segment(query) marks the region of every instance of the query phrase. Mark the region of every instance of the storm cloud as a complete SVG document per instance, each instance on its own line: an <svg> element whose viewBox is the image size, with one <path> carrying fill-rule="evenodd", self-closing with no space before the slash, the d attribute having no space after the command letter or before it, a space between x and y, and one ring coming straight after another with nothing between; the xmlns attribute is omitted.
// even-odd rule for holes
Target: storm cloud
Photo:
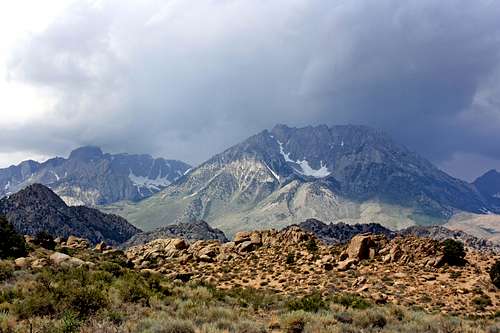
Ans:
<svg viewBox="0 0 500 333"><path fill-rule="evenodd" d="M96 144L109 151L143 152L183 160L195 164L255 133L280 123L296 126L321 124L365 124L385 130L399 141L457 176L470 179L486 169L500 166L500 5L495 0L377 0L320 1L316 0L190 0L154 1L110 0L77 2L57 17L47 29L20 42L9 58L9 79L26 83L46 91L53 101L44 115L2 130L0 136L3 143L0 153L31 151L46 155L62 154L79 145Z"/></svg>

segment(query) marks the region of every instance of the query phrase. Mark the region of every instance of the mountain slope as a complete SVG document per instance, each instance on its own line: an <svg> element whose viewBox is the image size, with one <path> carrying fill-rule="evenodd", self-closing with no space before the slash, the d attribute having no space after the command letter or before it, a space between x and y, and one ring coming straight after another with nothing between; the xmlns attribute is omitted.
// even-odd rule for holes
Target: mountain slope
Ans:
<svg viewBox="0 0 500 333"><path fill-rule="evenodd" d="M114 204L109 210L127 217L133 223L147 229L167 224L203 219L230 234L242 229L278 228L312 218L349 222L376 222L392 228L401 228L416 224L428 224L443 223L458 210L480 213L490 208L482 195L472 185L454 178L439 170L429 162L394 142L382 132L363 126L324 126L295 128L279 125L270 131L266 130L215 156L191 171L161 192L137 204Z"/></svg>
<svg viewBox="0 0 500 333"><path fill-rule="evenodd" d="M495 197L500 199L500 173L496 170L490 170L483 175L477 178L473 183L477 188L480 192L490 197Z"/></svg>
<svg viewBox="0 0 500 333"><path fill-rule="evenodd" d="M40 183L48 186L56 192L67 203L73 205L94 205L107 204L122 200L136 201L148 197L164 188L185 173L191 167L183 162L159 158L155 159L148 155L110 154L104 154L98 147L82 147L73 151L68 159L60 158L54 158L42 163L27 161L15 166L0 170L0 197L14 193L27 186L36 183Z"/></svg>
<svg viewBox="0 0 500 333"><path fill-rule="evenodd" d="M35 235L39 232L46 231L55 236L67 237L71 235L85 238L94 243L102 241L112 244L122 243L141 231L130 224L124 219L118 216L105 214L95 209L82 206L76 207L68 207L51 189L39 184L33 184L17 193L0 200L0 215L5 215L7 219L19 233L27 235Z"/></svg>
<svg viewBox="0 0 500 333"><path fill-rule="evenodd" d="M500 209L500 173L495 170L490 170L483 175L477 178L473 183L476 188L486 197L490 205L495 211Z"/></svg>

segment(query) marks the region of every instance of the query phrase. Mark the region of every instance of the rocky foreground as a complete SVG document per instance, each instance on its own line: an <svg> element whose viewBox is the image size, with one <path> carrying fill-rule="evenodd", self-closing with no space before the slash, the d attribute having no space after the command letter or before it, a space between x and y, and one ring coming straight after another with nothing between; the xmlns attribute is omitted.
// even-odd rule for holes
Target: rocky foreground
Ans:
<svg viewBox="0 0 500 333"><path fill-rule="evenodd" d="M450 266L443 252L443 243L432 239L407 236L389 239L382 235L363 234L355 236L347 245L325 245L312 234L297 227L293 227L280 231L271 230L238 233L232 242L224 243L202 240L191 243L179 238L155 240L146 244L130 247L125 254L134 264L136 268L144 272L156 273L183 281L207 282L221 289L229 289L237 287L247 287L270 290L281 294L304 295L316 292L327 294L340 291L354 293L367 298L378 304L389 303L418 307L428 311L478 316L493 316L500 306L500 292L492 283L488 273L490 268L500 257L492 252L467 249L464 266Z"/></svg>

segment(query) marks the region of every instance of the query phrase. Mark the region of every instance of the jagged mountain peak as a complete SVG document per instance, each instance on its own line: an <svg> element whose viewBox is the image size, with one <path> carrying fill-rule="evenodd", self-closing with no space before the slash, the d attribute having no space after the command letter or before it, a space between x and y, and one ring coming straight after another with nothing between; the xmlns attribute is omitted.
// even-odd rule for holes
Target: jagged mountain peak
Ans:
<svg viewBox="0 0 500 333"><path fill-rule="evenodd" d="M60 206L64 206L65 204L63 200L49 188L39 183L34 184L30 185L16 193L9 196L11 200L22 202L36 201L45 202L48 204Z"/></svg>
<svg viewBox="0 0 500 333"><path fill-rule="evenodd" d="M66 203L73 205L92 205L108 204L123 200L136 201L148 197L164 188L183 175L190 166L180 161L157 158L144 154L106 154L97 146L85 146L73 150L67 159L58 157L42 163L26 161L6 169L0 169L0 197L14 193L33 183L40 183L48 186L61 196Z"/></svg>
<svg viewBox="0 0 500 333"><path fill-rule="evenodd" d="M483 176L500 176L500 172L499 172L495 169L490 169L490 170L486 172Z"/></svg>
<svg viewBox="0 0 500 333"><path fill-rule="evenodd" d="M496 209L500 210L500 172L494 169L488 171L484 174L476 179L473 183L476 188L486 197L490 204L492 206Z"/></svg>
<svg viewBox="0 0 500 333"><path fill-rule="evenodd" d="M103 152L100 147L94 146L84 146L78 148L74 150L70 153L69 158L71 160L75 160L90 161L95 159L99 159L103 157Z"/></svg>
<svg viewBox="0 0 500 333"><path fill-rule="evenodd" d="M240 229L282 227L311 218L352 222L376 222L394 228L401 228L415 224L444 223L457 211L484 213L491 208L488 203L472 185L452 177L441 171L428 161L395 142L384 132L365 126L348 125L330 126L322 125L297 128L284 125L277 125L270 130L264 130L212 157L157 195L137 205L116 207L117 211L147 229L171 223L188 222L202 219L221 229L229 235Z"/></svg>

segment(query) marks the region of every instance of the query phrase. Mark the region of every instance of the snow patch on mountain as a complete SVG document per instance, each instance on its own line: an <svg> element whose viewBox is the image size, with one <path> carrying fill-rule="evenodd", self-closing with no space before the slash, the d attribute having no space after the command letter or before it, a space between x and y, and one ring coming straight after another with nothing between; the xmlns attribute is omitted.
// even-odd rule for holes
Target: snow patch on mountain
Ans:
<svg viewBox="0 0 500 333"><path fill-rule="evenodd" d="M165 187L171 184L171 182L166 178L168 177L161 177L159 176L155 179L151 179L147 177L141 176L136 176L130 169L129 178L135 186L140 187L138 188L145 187L151 189L159 190L163 187Z"/></svg>
<svg viewBox="0 0 500 333"><path fill-rule="evenodd" d="M315 169L311 167L308 161L304 159L295 161L290 158L290 153L285 153L283 146L283 143L278 140L276 141L279 145L281 154L284 158L286 162L293 163L300 166L302 171L293 168L298 172L303 175L318 178L322 178L326 177L331 174L326 166L327 165L323 165L323 161L320 161L320 169Z"/></svg>
<svg viewBox="0 0 500 333"><path fill-rule="evenodd" d="M323 161L320 161L320 169L314 169L310 166L308 161L307 160L304 160L300 161L296 161L295 163L299 164L302 169L302 174L313 177L318 178L322 178L326 177L331 174L330 173L325 165L323 165Z"/></svg>
<svg viewBox="0 0 500 333"><path fill-rule="evenodd" d="M280 178L278 174L274 171L265 163L265 165L267 168L272 174L276 179L276 180L280 181Z"/></svg>

